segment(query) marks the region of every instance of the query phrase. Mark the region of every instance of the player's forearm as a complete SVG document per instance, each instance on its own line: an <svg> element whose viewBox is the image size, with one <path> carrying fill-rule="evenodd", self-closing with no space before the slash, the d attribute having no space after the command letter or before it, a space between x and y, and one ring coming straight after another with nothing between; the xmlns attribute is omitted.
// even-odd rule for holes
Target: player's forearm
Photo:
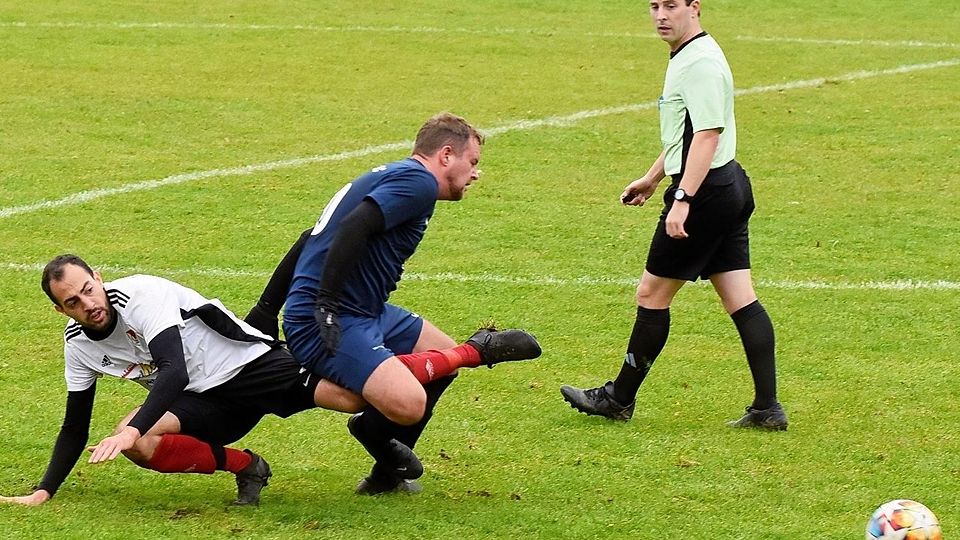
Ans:
<svg viewBox="0 0 960 540"><path fill-rule="evenodd" d="M57 439L51 459L43 478L37 486L37 490L45 490L51 498L57 491L78 461L85 447L88 437L88 433L74 433L61 431Z"/></svg>
<svg viewBox="0 0 960 540"><path fill-rule="evenodd" d="M664 167L665 151L663 151L658 157L645 174L644 177L648 179L652 182L658 183L666 176Z"/></svg>
<svg viewBox="0 0 960 540"><path fill-rule="evenodd" d="M161 332L148 344L151 354L158 369L158 374L143 405L127 426L137 430L141 436L157 423L188 384L189 380L184 357L182 341L178 326L173 326Z"/></svg>
<svg viewBox="0 0 960 540"><path fill-rule="evenodd" d="M680 185L686 193L693 195L697 192L707 175L719 142L719 130L706 130L695 133L692 139Z"/></svg>
<svg viewBox="0 0 960 540"><path fill-rule="evenodd" d="M49 497L54 495L77 462L85 447L89 436L89 429L95 392L95 385L86 390L68 393L64 422L57 437L49 464L43 477L38 486L38 490L46 492Z"/></svg>
<svg viewBox="0 0 960 540"><path fill-rule="evenodd" d="M312 229L306 229L288 251L275 269L257 303L275 317L279 314L279 310L284 303L292 281L297 262L305 244L310 235Z"/></svg>

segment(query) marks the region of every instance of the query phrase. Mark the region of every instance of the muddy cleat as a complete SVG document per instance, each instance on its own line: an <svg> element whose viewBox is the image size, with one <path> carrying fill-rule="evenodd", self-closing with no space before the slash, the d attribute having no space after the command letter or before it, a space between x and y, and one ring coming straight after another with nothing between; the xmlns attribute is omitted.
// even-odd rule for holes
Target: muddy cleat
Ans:
<svg viewBox="0 0 960 540"><path fill-rule="evenodd" d="M378 470L383 470L383 474L403 480L410 480L418 478L424 473L422 464L412 449L395 439L390 439L386 441L378 440L370 440L359 427L358 423L363 414L362 412L351 416L348 422L348 429L352 436L358 440L375 460Z"/></svg>
<svg viewBox="0 0 960 540"><path fill-rule="evenodd" d="M752 407L747 407L745 415L738 420L726 423L729 427L740 428L755 428L779 431L787 430L788 424L788 420L785 412L780 403L776 403L772 407L765 409L756 409Z"/></svg>
<svg viewBox="0 0 960 540"><path fill-rule="evenodd" d="M378 495L386 493L394 493L415 494L422 491L422 486L417 482L400 478L384 472L375 464L369 476L361 480L354 492L359 495Z"/></svg>
<svg viewBox="0 0 960 540"><path fill-rule="evenodd" d="M252 459L249 465L236 474L236 480L238 492L237 499L231 504L236 505L259 505L260 497L260 493L264 487L268 485L268 480L272 475L269 465L264 459L257 454L245 448L244 452L248 453Z"/></svg>
<svg viewBox="0 0 960 540"><path fill-rule="evenodd" d="M560 391L564 399L575 409L588 415L602 416L619 421L626 421L631 418L635 407L635 401L626 406L622 405L613 398L612 393L613 383L608 381L604 386L590 389L581 389L565 385L561 387Z"/></svg>
<svg viewBox="0 0 960 540"><path fill-rule="evenodd" d="M492 368L494 364L501 362L534 359L541 355L541 347L534 336L522 330L514 329L499 331L494 328L481 328L465 342L475 348L480 354L482 364Z"/></svg>

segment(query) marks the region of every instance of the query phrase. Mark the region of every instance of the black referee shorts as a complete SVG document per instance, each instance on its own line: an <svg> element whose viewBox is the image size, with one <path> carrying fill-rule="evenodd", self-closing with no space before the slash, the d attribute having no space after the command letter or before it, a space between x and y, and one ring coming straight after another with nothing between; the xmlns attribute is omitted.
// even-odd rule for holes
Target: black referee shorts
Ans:
<svg viewBox="0 0 960 540"><path fill-rule="evenodd" d="M284 347L276 347L248 364L234 377L221 385L200 393L184 392L169 409L180 421L181 433L193 436L206 442L222 445L233 443L249 433L266 413L285 418L295 413L315 407L313 396L321 377L305 372L301 373L301 367Z"/></svg>
<svg viewBox="0 0 960 540"><path fill-rule="evenodd" d="M672 206L680 178L674 177L674 182L664 193L664 207L652 239L646 263L646 270L655 276L692 281L709 278L712 274L750 268L748 221L755 208L750 179L737 161L733 160L725 165L711 170L690 204L690 212L684 226L689 238L675 239L668 236L665 229L665 219Z"/></svg>

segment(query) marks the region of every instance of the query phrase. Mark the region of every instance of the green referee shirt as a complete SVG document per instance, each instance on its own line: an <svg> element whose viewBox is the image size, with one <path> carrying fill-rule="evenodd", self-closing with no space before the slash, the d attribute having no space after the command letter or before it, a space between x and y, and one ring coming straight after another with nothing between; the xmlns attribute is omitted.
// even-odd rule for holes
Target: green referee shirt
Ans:
<svg viewBox="0 0 960 540"><path fill-rule="evenodd" d="M664 170L667 175L680 175L694 132L720 128L719 144L711 163L711 169L719 167L734 159L736 148L736 128L734 116L733 77L725 56L716 41L704 32L693 38L671 54L666 73L663 92L659 100L661 139L665 151Z"/></svg>

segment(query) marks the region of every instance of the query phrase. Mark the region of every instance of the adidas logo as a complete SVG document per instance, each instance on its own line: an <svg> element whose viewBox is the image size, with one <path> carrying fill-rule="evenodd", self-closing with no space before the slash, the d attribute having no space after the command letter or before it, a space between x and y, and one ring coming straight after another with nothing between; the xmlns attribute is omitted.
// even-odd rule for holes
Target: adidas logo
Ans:
<svg viewBox="0 0 960 540"><path fill-rule="evenodd" d="M102 358L101 365L102 367L106 367L114 365L112 361L110 360L108 356L104 355L103 360Z"/></svg>

